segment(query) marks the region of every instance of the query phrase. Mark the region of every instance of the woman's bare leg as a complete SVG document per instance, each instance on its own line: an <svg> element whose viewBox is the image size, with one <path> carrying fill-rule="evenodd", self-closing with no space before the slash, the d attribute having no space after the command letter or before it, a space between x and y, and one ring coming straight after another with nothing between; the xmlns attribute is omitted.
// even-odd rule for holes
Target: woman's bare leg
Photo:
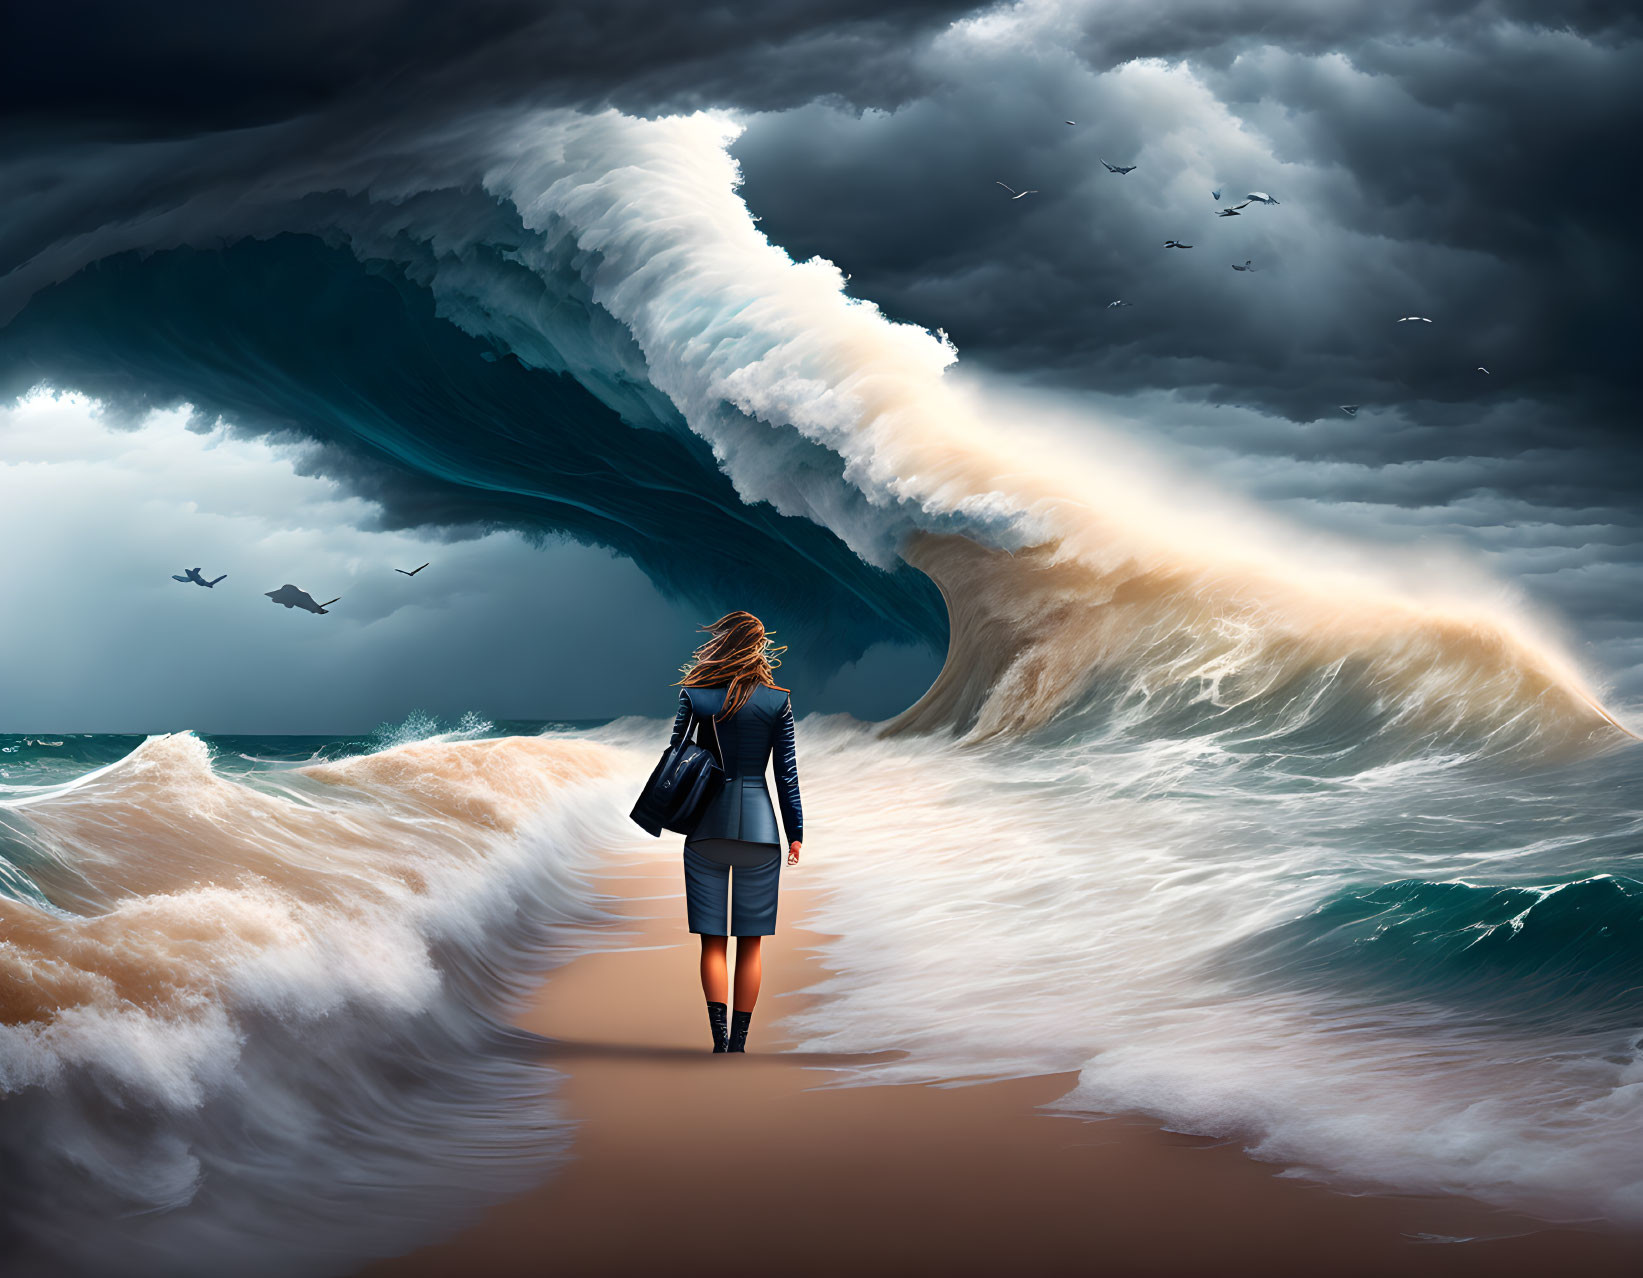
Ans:
<svg viewBox="0 0 1643 1278"><path fill-rule="evenodd" d="M707 1002L728 1003L727 943L729 939L724 936L701 934L700 979ZM738 989L740 951L738 947Z"/></svg>
<svg viewBox="0 0 1643 1278"><path fill-rule="evenodd" d="M739 936L737 940L735 968L735 994L733 1007L736 1012L750 1012L754 1009L759 993L762 977L761 936ZM721 949L721 964L724 953Z"/></svg>

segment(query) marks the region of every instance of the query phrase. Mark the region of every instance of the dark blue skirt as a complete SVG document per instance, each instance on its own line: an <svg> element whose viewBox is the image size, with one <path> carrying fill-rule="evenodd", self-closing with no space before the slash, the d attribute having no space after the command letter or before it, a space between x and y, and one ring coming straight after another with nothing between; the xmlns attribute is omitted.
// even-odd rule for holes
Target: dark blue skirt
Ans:
<svg viewBox="0 0 1643 1278"><path fill-rule="evenodd" d="M775 933L782 854L778 845L746 843L738 840L702 840L702 851L687 842L683 853L686 901L690 932L708 935L763 936Z"/></svg>

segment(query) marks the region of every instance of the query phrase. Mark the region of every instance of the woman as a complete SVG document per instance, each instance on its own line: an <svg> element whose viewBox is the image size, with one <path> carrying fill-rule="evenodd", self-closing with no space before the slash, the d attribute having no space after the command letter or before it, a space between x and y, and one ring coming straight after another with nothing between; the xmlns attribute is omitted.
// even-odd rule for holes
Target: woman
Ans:
<svg viewBox="0 0 1643 1278"><path fill-rule="evenodd" d="M716 1052L743 1052L761 981L761 940L775 930L781 854L776 821L764 775L773 753L788 865L798 864L802 840L802 819L796 765L793 710L788 692L772 682L782 649L771 645L760 620L747 612L737 610L704 628L710 635L685 666L672 742L679 743L694 713L698 726L695 740L718 756L726 777L725 787L687 838L683 854L689 930L701 936L700 975ZM737 937L733 1014L727 1025L730 984L727 972L728 937Z"/></svg>

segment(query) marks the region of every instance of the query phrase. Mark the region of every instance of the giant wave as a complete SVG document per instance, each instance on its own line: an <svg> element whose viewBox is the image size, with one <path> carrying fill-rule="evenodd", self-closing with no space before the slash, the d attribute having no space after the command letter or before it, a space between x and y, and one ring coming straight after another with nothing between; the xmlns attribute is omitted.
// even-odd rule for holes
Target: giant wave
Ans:
<svg viewBox="0 0 1643 1278"><path fill-rule="evenodd" d="M710 606L755 606L825 669L885 639L946 645L942 674L889 728L808 718L799 729L831 977L795 1024L815 1047L908 1053L863 1081L1079 1070L1069 1110L1140 1109L1344 1183L1462 1192L1564 1216L1643 1214L1636 960L1636 752L1564 647L1509 591L1470 572L1306 535L1143 454L1085 416L1059 432L1041 405L956 370L950 344L852 297L830 262L796 263L763 236L739 197L727 120L543 112L382 134L316 153L301 122L182 142L130 142L68 174L28 174L0 288L0 389L72 385L129 411L184 400L247 429L317 440L316 464L376 500L390 523L497 523L596 540L634 558L664 589ZM65 981L68 1014L28 998L6 1010L7 1083L40 1112L27 1133L79 1131L107 1202L160 1208L189 1199L223 1101L304 1036L335 1032L308 1008L362 1007L389 1041L436 1064L451 1055L424 1035L484 1044L543 927L587 919L581 885L531 879L621 841L610 824L663 727L626 721L572 743L407 745L254 786L217 775L189 737L158 740L61 788L19 798L7 914L32 940L17 980ZM137 1165L166 1169L133 1189L84 1115L130 1087L147 1097ZM348 1131L381 1100L368 1035L341 1043ZM169 851L110 847L136 793L154 785ZM366 975L342 989L317 954L337 932L313 920L341 908ZM520 933L486 930L494 893L524 881ZM605 760L611 786L554 772L565 758ZM119 216L92 216L113 169L124 177ZM462 1101L483 1110L524 1082L512 1074ZM466 1116L434 1106L417 1118L444 1132ZM459 847L448 882L426 852ZM228 867L256 881L233 892L212 880Z"/></svg>
<svg viewBox="0 0 1643 1278"><path fill-rule="evenodd" d="M847 661L878 640L948 642L947 669L898 727L962 729L980 736L1038 728L1091 700L1143 698L1161 710L1217 711L1256 703L1264 720L1346 720L1368 742L1387 726L1423 749L1458 732L1509 742L1603 740L1616 728L1575 666L1499 588L1370 566L1353 549L1300 551L1288 530L1230 502L1209 508L1117 451L1097 465L1024 430L1032 406L950 374L951 344L845 294L842 273L822 259L797 264L763 236L737 193L733 124L712 115L650 120L562 111L486 116L313 157L299 123L194 141L127 145L122 161L162 173L119 218L84 227L95 178L36 179L0 295L8 329L0 387L53 379L128 405L183 399L251 428L304 433L334 450L321 462L382 502L387 518L446 524L489 520L571 532L630 554L666 589L719 605L737 598L779 617L797 649ZM134 324L140 306L165 315L165 324ZM946 617L920 571L947 595Z"/></svg>

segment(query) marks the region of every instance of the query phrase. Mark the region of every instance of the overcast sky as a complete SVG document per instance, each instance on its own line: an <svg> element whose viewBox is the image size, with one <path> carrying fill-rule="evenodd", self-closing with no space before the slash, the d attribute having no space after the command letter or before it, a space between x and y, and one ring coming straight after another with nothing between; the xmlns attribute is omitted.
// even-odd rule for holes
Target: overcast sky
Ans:
<svg viewBox="0 0 1643 1278"><path fill-rule="evenodd" d="M30 7L0 57L1 164L32 181L0 220L0 286L45 245L118 217L183 171L122 176L70 226L44 195L85 156L171 138L179 155L225 131L305 116L312 138L345 151L380 127L513 101L664 111L714 106L739 113L743 194L765 233L800 259L820 253L851 274L850 291L953 338L963 367L1095 406L1164 451L1304 521L1360 535L1462 548L1525 591L1565 627L1577 652L1623 701L1643 698L1643 545L1636 404L1642 334L1631 131L1643 112L1643 22L1622 3L1192 0L1002 5L778 3L713 8L655 3L438 5L420 0L343 7L304 0L228 18L215 4ZM438 546L444 580L468 583L431 609L376 566L431 557L415 529L373 532L373 510L266 444L193 435L171 418L124 435L88 421L84 405L30 406L0 423L7 545L30 548L3 576L8 595L35 603L4 641L11 670L42 671L29 690L8 692L8 719L31 728L319 727L284 694L287 679L347 731L420 707L440 713L587 716L640 708L601 696L621 668L670 669L698 618L603 550L568 544L539 548L506 531ZM884 714L933 667L930 655L889 646L816 693L823 708ZM226 520L245 549L216 593L154 577ZM332 618L283 612L260 596L285 579L347 599ZM558 604L508 594L525 573L564 584ZM576 619L602 610L631 620L613 637ZM1256 190L1280 202L1215 217ZM1038 193L1012 202L996 181Z"/></svg>
<svg viewBox="0 0 1643 1278"><path fill-rule="evenodd" d="M206 730L310 734L362 732L420 709L452 724L468 710L490 718L572 719L608 717L613 703L657 715L671 713L676 666L699 638L694 611L662 599L630 560L570 541L537 547L511 531L452 541L373 529L375 511L330 480L297 473L305 449L233 437L224 429L190 430L187 412L156 412L135 428L111 426L84 396L36 395L0 411L0 538L14 549L4 575L13 623L0 630L0 660L8 672L6 732ZM883 700L882 685L932 676L929 654L885 649L807 691L814 706L855 705L864 715L885 716L902 707ZM264 596L288 582L337 605L325 616L284 609ZM171 578L197 565L207 579L228 577L209 590ZM610 670L625 673L619 697L602 680ZM397 575L431 561L414 579Z"/></svg>
<svg viewBox="0 0 1643 1278"><path fill-rule="evenodd" d="M567 545L538 550L511 532L443 545L408 533L366 531L372 511L330 482L295 474L292 454L260 442L189 432L182 412L155 414L137 429L109 429L84 399L36 397L0 414L0 528L13 553L5 575L12 622L0 632L0 657L8 671L7 731L201 730L315 733L360 731L418 708L451 721L464 711L520 717L592 717L608 712L599 688L575 676L585 652L598 649L651 674L660 713L665 706L669 646L688 640L693 621L659 599L633 564L596 549ZM289 582L338 605L325 617L280 607L263 594ZM551 590L508 590L508 580L550 582L572 599L596 590L612 612L566 611ZM228 579L209 590L170 579L193 566ZM439 561L411 579L397 575L432 559Z"/></svg>

